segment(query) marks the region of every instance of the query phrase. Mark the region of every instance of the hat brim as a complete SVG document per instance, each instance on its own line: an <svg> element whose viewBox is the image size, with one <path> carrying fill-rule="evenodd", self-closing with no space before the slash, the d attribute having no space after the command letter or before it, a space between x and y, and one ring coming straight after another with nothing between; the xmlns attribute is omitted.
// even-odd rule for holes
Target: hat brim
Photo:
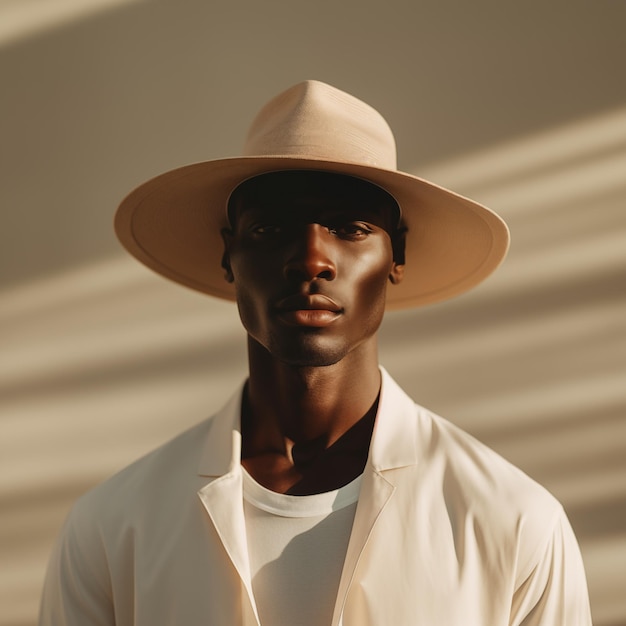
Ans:
<svg viewBox="0 0 626 626"><path fill-rule="evenodd" d="M394 196L400 206L407 231L405 275L401 282L387 288L387 309L402 309L441 301L463 293L478 284L496 269L505 256L509 243L508 229L502 219L484 206L425 180L405 173L357 164L307 158L262 156L229 158L188 165L157 176L138 187L122 201L115 218L115 230L123 246L140 261L163 276L198 291L224 299L235 300L235 288L225 280L221 262L223 251L221 229L228 226L226 211L228 199L234 188L246 179L268 172L284 170L322 170L352 175L377 184Z"/></svg>

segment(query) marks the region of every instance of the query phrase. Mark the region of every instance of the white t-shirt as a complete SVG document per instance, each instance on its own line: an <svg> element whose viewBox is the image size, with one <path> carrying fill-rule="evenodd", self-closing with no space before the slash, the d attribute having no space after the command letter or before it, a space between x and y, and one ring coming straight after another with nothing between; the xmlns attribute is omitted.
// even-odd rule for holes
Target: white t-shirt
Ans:
<svg viewBox="0 0 626 626"><path fill-rule="evenodd" d="M253 592L262 626L330 626L341 574L357 504L361 476L338 490L313 495L297 496L277 493L267 489L255 481L244 469L243 480L244 510Z"/></svg>

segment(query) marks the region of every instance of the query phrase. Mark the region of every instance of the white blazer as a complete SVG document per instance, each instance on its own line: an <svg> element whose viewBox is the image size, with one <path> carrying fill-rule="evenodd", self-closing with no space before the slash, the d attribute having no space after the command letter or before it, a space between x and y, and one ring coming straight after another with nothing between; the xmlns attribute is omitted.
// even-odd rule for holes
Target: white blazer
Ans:
<svg viewBox="0 0 626 626"><path fill-rule="evenodd" d="M561 506L548 492L485 446L440 417L415 404L382 369L382 387L378 414L334 611L332 626L586 626L591 624L585 577L579 549ZM239 390L220 412L154 451L81 497L71 512L51 558L41 603L39 626L259 626L249 570L242 492Z"/></svg>

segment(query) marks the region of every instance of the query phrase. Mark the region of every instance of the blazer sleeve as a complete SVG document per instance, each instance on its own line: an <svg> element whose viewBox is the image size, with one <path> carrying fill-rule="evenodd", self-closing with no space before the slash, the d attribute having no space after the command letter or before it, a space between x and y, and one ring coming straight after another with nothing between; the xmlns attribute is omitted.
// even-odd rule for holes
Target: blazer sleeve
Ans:
<svg viewBox="0 0 626 626"><path fill-rule="evenodd" d="M510 624L514 626L592 626L587 586L583 563L579 547L566 515L561 509L546 545L540 552L530 573L516 590L513 599Z"/></svg>
<svg viewBox="0 0 626 626"><path fill-rule="evenodd" d="M83 520L75 509L68 518L53 550L48 566L40 605L39 626L114 626L115 622L110 581L105 551L100 534L95 524L90 524L88 520Z"/></svg>

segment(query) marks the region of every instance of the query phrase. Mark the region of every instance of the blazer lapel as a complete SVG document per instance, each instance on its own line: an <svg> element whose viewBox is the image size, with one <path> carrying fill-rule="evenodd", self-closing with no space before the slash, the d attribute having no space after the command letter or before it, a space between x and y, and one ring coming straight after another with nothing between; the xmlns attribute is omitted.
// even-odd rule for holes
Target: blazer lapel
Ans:
<svg viewBox="0 0 626 626"><path fill-rule="evenodd" d="M384 513L384 509L391 499L395 490L391 473L385 477L385 471L417 464L418 459L417 442L417 425L415 404L402 390L382 367L381 369L382 381L380 402L368 460L365 470L360 495L341 578L333 617L332 626L341 626L343 612L349 591L354 580L358 564L377 522Z"/></svg>
<svg viewBox="0 0 626 626"><path fill-rule="evenodd" d="M241 388L223 409L215 416L200 463L199 475L215 478L199 490L198 494L233 565L238 574L247 593L249 603L248 607L244 607L244 615L249 615L253 623L260 624L252 590L243 502L242 476L240 463L241 439L240 426Z"/></svg>
<svg viewBox="0 0 626 626"><path fill-rule="evenodd" d="M341 624L341 619L348 593L353 580L358 563L376 522L393 493L394 488L380 473L372 473L365 476L361 487L361 491L341 577L333 616L332 625L336 626Z"/></svg>

